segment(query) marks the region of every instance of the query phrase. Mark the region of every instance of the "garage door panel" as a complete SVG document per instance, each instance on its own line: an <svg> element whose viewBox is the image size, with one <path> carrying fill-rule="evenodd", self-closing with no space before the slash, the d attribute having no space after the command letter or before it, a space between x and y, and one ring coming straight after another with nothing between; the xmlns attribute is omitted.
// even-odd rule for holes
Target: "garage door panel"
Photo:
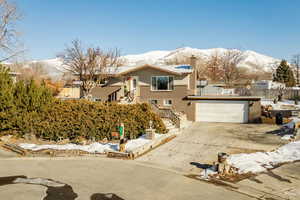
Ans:
<svg viewBox="0 0 300 200"><path fill-rule="evenodd" d="M196 103L196 121L209 122L225 122L242 123L246 123L248 120L248 102L246 101L202 101L198 103Z"/></svg>

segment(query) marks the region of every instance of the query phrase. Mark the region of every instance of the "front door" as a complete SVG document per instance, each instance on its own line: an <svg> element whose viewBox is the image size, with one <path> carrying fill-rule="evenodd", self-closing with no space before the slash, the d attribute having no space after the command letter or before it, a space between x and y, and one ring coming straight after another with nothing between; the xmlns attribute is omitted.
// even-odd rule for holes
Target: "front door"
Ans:
<svg viewBox="0 0 300 200"><path fill-rule="evenodd" d="M130 81L130 90L134 92L135 95L138 96L140 95L139 85L139 81L137 76L133 76Z"/></svg>

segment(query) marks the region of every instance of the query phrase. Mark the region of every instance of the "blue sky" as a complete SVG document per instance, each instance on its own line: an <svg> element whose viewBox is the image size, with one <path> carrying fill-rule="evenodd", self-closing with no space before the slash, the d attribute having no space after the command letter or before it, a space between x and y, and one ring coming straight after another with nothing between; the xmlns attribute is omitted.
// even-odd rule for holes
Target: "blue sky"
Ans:
<svg viewBox="0 0 300 200"><path fill-rule="evenodd" d="M152 50L169 50L185 46L197 48L213 48L217 47L232 48L239 48L245 50L252 50L278 58L290 59L293 54L300 53L300 0L171 0L15 0L24 18L19 22L19 28L22 33L22 39L27 50L27 59L43 59L52 58L63 50L68 43L77 38L81 40L87 45L100 46L104 48L120 48L123 55L141 53Z"/></svg>

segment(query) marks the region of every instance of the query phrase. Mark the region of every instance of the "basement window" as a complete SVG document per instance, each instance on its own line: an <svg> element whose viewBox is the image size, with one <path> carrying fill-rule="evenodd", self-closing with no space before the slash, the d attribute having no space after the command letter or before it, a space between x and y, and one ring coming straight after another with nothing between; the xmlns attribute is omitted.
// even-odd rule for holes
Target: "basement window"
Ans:
<svg viewBox="0 0 300 200"><path fill-rule="evenodd" d="M100 102L102 100L99 98L94 98L94 101L96 101Z"/></svg>
<svg viewBox="0 0 300 200"><path fill-rule="evenodd" d="M150 100L150 104L154 104L157 105L158 104L158 100Z"/></svg>
<svg viewBox="0 0 300 200"><path fill-rule="evenodd" d="M167 106L172 106L172 100L168 99L169 100L164 100L164 105Z"/></svg>

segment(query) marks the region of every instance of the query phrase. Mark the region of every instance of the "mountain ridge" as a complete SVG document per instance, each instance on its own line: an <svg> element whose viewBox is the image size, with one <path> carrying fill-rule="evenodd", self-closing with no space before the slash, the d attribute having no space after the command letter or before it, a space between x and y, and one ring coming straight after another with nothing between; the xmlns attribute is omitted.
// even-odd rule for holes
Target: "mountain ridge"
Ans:
<svg viewBox="0 0 300 200"><path fill-rule="evenodd" d="M141 64L154 64L161 65L178 57L186 58L192 56L192 55L203 59L207 59L207 58L215 53L223 54L230 49L220 48L202 49L187 47L183 47L172 50L159 50L149 51L144 53L138 54L132 54L126 55L121 57L125 63L124 65L129 66L135 66ZM261 54L251 50L242 51L243 58L239 65L241 67L245 67L253 71L258 70L267 71L271 71L274 64L280 60L267 55ZM50 76L54 75L57 76L63 73L64 69L62 65L62 61L58 58L52 58L54 59L37 60L29 61L25 63L30 63L39 62L45 65L46 70L49 72Z"/></svg>

